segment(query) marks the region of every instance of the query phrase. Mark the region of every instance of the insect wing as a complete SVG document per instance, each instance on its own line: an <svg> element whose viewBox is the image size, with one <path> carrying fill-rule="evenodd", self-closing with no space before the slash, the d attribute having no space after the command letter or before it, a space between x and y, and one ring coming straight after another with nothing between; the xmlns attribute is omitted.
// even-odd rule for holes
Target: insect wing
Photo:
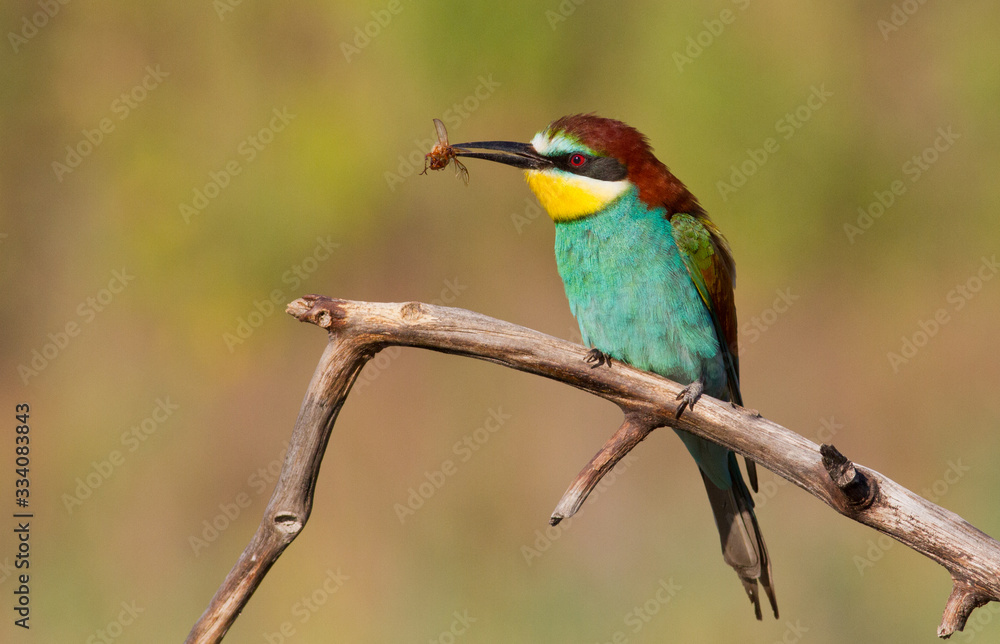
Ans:
<svg viewBox="0 0 1000 644"><path fill-rule="evenodd" d="M444 124L441 120L435 118L433 120L437 133L438 137L438 141L440 145L445 147L449 147L448 136L447 130Z"/></svg>

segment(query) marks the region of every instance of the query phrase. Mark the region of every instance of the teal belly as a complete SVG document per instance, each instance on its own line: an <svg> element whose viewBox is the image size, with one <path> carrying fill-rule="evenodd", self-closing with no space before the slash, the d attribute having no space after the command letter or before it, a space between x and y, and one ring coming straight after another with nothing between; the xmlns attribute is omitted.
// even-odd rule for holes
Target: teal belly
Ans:
<svg viewBox="0 0 1000 644"><path fill-rule="evenodd" d="M584 342L620 360L684 384L703 377L708 395L726 397L726 378L719 345L710 316L683 263L673 239L670 222L664 217L662 209L647 210L633 194L626 194L608 211L586 218L556 225L556 259L572 312L579 323Z"/></svg>
<svg viewBox="0 0 1000 644"><path fill-rule="evenodd" d="M728 400L727 382L719 343L710 316L691 279L675 245L670 224L662 209L648 210L638 199L634 189L617 200L608 210L586 218L556 224L556 260L572 312L578 321L584 342L612 357L641 369L657 373L682 384L688 384L701 377L705 385L705 394ZM678 432L690 452L701 467L719 487L728 488L731 482L728 466L729 451L685 432Z"/></svg>

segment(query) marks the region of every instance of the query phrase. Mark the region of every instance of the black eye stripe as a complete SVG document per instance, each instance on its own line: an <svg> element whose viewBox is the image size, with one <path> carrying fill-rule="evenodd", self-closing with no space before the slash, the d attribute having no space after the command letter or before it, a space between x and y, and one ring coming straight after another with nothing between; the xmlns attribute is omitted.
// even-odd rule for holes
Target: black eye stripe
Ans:
<svg viewBox="0 0 1000 644"><path fill-rule="evenodd" d="M581 153L569 153L548 158L559 168L570 173L606 181L618 181L627 178L627 169L617 159L610 157L583 155L587 160L581 165L573 166L570 162L570 157Z"/></svg>

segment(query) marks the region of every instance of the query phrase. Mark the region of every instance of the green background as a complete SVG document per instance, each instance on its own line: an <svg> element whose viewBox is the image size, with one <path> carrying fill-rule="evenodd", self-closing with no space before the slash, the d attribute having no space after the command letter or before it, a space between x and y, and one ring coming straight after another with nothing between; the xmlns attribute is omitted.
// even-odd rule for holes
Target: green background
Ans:
<svg viewBox="0 0 1000 644"><path fill-rule="evenodd" d="M249 539L261 517L304 390L324 345L324 334L283 314L284 303L308 292L368 301L442 301L571 339L578 338L552 258L553 229L515 170L472 161L468 188L448 172L417 177L414 164L437 116L448 121L452 140L526 139L559 115L589 111L625 120L648 135L657 153L700 199L731 242L737 261L744 397L750 407L813 440L833 442L848 456L943 504L990 534L1000 535L997 328L1000 282L989 262L1000 250L996 181L1000 164L1000 11L995 3L464 2L212 4L69 2L21 42L10 38L44 8L34 2L8 2L0 10L0 259L3 440L0 444L0 585L4 642L84 642L119 619L123 603L142 610L116 642L181 642ZM771 553L782 619L757 623L733 572L725 565L694 464L671 431L657 431L635 451L635 460L566 528L539 538L564 488L620 422L616 407L565 386L481 362L415 350L396 350L369 364L343 410L328 449L309 525L273 568L226 641L260 642L289 623L292 642L448 642L456 611L475 619L456 642L610 642L715 641L759 642L932 641L951 582L945 570L764 472L757 512ZM31 403L32 629L13 627L14 404ZM456 472L403 522L394 508L450 458ZM466 461L452 447L481 428L492 412L509 417ZM1000 629L982 608L958 642L995 640ZM897 182L906 189L858 234L860 212ZM72 322L77 330L33 376L24 370ZM213 180L226 185L187 221L180 210ZM719 189L741 164L751 173L736 191ZM906 337L922 345L904 362L893 362ZM628 613L644 605L657 610L638 629ZM131 278L119 293L102 292L122 270ZM679 587L666 605L655 601L661 582ZM321 591L329 570L343 579L333 596ZM242 320L258 323L240 343L231 342ZM69 173L52 168L73 159L66 146L84 153ZM281 131L267 132L275 109L288 115ZM312 612L299 602L313 594L326 600ZM915 177L913 156L934 159ZM146 420L144 441L128 438ZM525 547L547 549L526 562ZM318 237L336 249L316 253ZM160 400L177 408L153 414Z"/></svg>

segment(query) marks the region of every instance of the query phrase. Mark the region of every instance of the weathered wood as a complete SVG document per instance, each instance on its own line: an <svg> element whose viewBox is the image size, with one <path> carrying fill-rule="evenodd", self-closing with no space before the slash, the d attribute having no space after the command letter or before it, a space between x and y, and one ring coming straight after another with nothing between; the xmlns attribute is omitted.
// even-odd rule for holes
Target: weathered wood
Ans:
<svg viewBox="0 0 1000 644"><path fill-rule="evenodd" d="M577 512L604 475L611 471L616 463L643 440L651 431L660 425L653 420L636 413L626 413L625 419L619 429L583 469L564 494L550 518L550 525L556 526L561 520L571 517Z"/></svg>
<svg viewBox="0 0 1000 644"><path fill-rule="evenodd" d="M570 486L551 518L554 523L575 513L602 476L655 427L670 426L696 434L742 454L802 488L843 515L886 534L946 567L954 582L937 635L945 638L962 629L972 610L990 601L1000 601L1000 544L953 513L934 504L871 469L853 463L831 446L821 446L748 410L706 396L675 419L681 385L615 361L614 368L593 369L586 361L588 349L535 331L465 310L411 302L402 304L358 302L308 296L290 303L287 311L298 319L328 329L330 338L302 404L281 475L258 530L189 635L187 642L219 642L280 554L301 531L308 519L320 465L335 419L359 371L374 354L389 345L410 346L478 358L563 382L616 403L627 416L624 423Z"/></svg>
<svg viewBox="0 0 1000 644"><path fill-rule="evenodd" d="M264 516L254 536L185 640L189 643L220 642L271 567L285 549L299 534L308 520L312 507L313 497L321 463L335 420L360 369L373 354L364 345L332 334L309 385L293 430L284 464L274 492L264 512ZM326 318L326 312L319 312L314 320L318 323Z"/></svg>

